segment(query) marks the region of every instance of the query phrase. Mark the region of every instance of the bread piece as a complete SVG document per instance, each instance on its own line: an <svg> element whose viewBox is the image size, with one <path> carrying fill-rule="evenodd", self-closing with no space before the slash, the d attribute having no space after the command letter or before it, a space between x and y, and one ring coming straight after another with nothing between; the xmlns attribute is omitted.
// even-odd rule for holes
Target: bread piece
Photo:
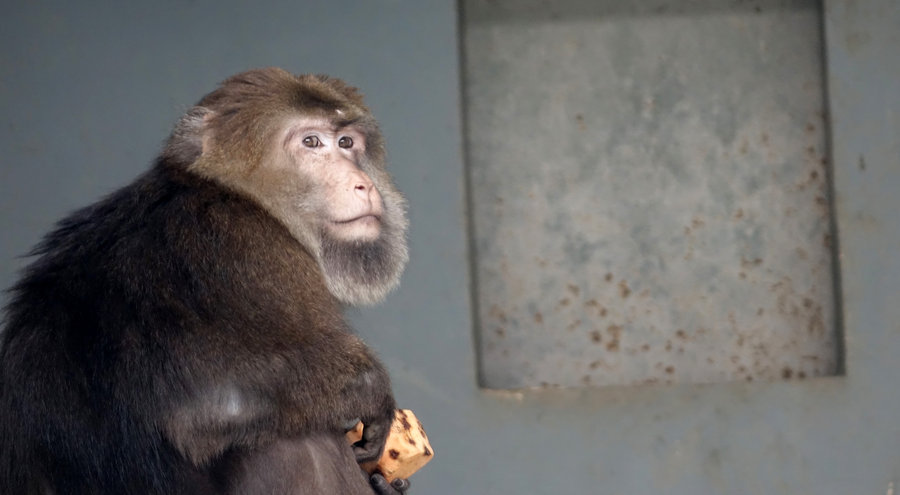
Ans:
<svg viewBox="0 0 900 495"><path fill-rule="evenodd" d="M397 410L385 446L383 454L379 460L362 464L362 468L370 473L378 471L389 481L400 478L404 479L409 477L432 459L434 454L423 427L411 410ZM347 438L350 443L358 442L362 437L362 423L358 423L355 428L347 432Z"/></svg>

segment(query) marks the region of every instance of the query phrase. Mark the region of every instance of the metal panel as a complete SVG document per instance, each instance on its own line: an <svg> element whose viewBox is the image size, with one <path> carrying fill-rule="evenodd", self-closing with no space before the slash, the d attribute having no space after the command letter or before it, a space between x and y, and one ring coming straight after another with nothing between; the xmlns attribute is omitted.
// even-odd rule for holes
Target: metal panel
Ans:
<svg viewBox="0 0 900 495"><path fill-rule="evenodd" d="M492 388L787 379L832 375L839 369L825 131L820 5L812 0L748 2L602 2L567 0L542 9L543 1L468 0L464 6L465 85L482 385Z"/></svg>

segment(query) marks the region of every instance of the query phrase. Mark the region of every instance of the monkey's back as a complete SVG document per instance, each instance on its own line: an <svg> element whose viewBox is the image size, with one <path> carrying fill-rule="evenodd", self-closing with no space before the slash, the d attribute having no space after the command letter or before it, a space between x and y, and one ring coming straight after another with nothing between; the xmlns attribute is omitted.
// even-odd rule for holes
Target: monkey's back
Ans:
<svg viewBox="0 0 900 495"><path fill-rule="evenodd" d="M160 165L128 186L63 220L31 254L37 256L11 291L0 348L0 494L41 493L43 480L70 493L175 493L174 486L190 486L192 494L212 489L212 479L186 462L164 438L160 418L193 394L196 381L213 380L217 373L250 373L274 343L304 345L305 334L295 329L310 326L343 329L334 300L324 288L311 258L280 224L253 203L207 181ZM188 366L183 354L205 349L209 360L199 368ZM273 257L254 259L258 245L279 254ZM307 311L293 298L302 292L310 307L331 310ZM261 328L277 339L248 335L246 328ZM197 378L198 369L209 376ZM230 352L234 361L222 360Z"/></svg>

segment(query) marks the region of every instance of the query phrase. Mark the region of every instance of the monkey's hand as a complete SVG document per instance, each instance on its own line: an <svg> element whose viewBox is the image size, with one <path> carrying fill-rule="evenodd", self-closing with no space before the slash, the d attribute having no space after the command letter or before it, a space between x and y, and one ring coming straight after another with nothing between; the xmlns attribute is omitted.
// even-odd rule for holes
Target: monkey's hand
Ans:
<svg viewBox="0 0 900 495"><path fill-rule="evenodd" d="M352 447L358 463L363 463L376 460L380 458L384 448L391 426L393 419L393 413L388 417L372 420L368 423L364 423L361 440L355 443Z"/></svg>
<svg viewBox="0 0 900 495"><path fill-rule="evenodd" d="M396 479L389 483L382 474L375 472L370 477L370 483L374 491L378 495L404 495L409 488L410 482L406 479Z"/></svg>
<svg viewBox="0 0 900 495"><path fill-rule="evenodd" d="M396 406L391 390L389 379L385 370L380 364L375 363L373 367L357 376L343 391L344 419L348 417L355 417L362 421L364 426L361 439L352 446L357 460L360 463L377 460L381 455L394 418Z"/></svg>

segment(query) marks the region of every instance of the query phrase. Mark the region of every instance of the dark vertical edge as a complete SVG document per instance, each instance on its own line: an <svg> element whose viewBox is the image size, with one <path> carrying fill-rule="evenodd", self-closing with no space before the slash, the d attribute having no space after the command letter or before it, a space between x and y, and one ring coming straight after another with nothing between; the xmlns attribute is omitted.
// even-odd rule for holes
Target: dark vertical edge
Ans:
<svg viewBox="0 0 900 495"><path fill-rule="evenodd" d="M827 193L829 201L829 222L831 261L831 268L833 280L834 301L835 341L836 366L835 375L844 377L847 373L846 364L846 333L844 323L844 303L842 277L840 258L840 243L839 226L837 220L837 208L835 180L835 153L833 136L831 102L829 87L829 42L830 36L827 19L829 14L829 8L833 0L820 0L819 5L819 10L822 69L823 105L825 110L824 129L824 135L828 154L827 163L825 168Z"/></svg>
<svg viewBox="0 0 900 495"><path fill-rule="evenodd" d="M467 251L466 256L469 279L469 300L471 328L476 367L476 383L479 388L489 387L485 380L482 349L482 327L480 317L479 281L477 265L477 257L476 238L472 189L471 158L469 142L469 122L467 76L466 25L465 0L457 0L457 14L456 19L459 67L460 109L462 143L464 206L464 218Z"/></svg>

